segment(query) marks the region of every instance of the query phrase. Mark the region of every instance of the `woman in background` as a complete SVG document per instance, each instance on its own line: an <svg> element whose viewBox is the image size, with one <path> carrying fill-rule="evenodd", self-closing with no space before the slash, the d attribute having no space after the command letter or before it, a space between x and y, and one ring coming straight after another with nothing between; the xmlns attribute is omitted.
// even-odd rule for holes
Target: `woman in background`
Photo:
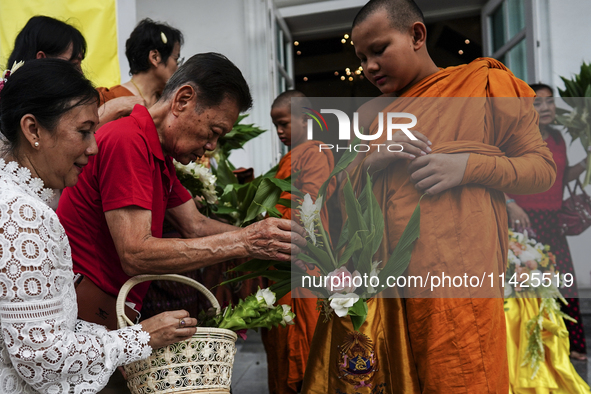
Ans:
<svg viewBox="0 0 591 394"><path fill-rule="evenodd" d="M586 360L586 341L577 293L577 288L573 263L566 236L560 234L558 219L558 213L562 205L565 184L577 179L586 169L586 158L573 166L568 165L565 142L559 131L551 126L555 122L556 110L552 87L542 84L530 85L537 95L534 101L534 105L539 115L539 124L541 134L552 154L557 167L556 182L547 192L531 195L507 195L507 208L509 219L509 226L519 231L530 228L536 234L532 237L541 243L549 245L551 251L556 257L556 270L562 274L570 273L573 277L573 286L559 289L568 302L568 305L562 305L562 310L578 322L565 321L570 337L570 357L579 360Z"/></svg>
<svg viewBox="0 0 591 394"><path fill-rule="evenodd" d="M143 19L135 28L126 42L126 56L129 62L131 79L127 82L110 88L98 88L102 94L101 103L107 102L116 98L134 96L143 100L145 105L149 108L158 100L167 82L183 61L180 57L180 49L183 43L183 36L180 31L164 23L155 22L150 19Z"/></svg>

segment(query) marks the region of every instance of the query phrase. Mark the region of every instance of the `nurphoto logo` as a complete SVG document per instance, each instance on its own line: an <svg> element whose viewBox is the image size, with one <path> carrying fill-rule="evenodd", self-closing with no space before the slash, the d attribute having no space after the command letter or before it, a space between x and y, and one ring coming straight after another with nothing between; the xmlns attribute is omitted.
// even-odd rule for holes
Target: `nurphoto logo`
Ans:
<svg viewBox="0 0 591 394"><path fill-rule="evenodd" d="M338 139L341 141L351 141L351 127L357 138L362 141L375 141L381 137L385 128L387 135L387 141L392 141L394 132L400 130L411 140L418 140L410 131L417 123L417 119L415 115L404 112L388 112L385 117L381 111L378 115L378 128L374 134L365 134L359 128L359 117L358 112L353 112L353 122L351 123L349 116L343 111L336 109L320 109L320 113L308 107L303 107L305 111L304 113L309 116L307 123L307 140L313 140L314 121L322 131L328 131L328 126L326 121L322 114L332 114L336 116L338 121ZM373 143L349 144L345 145L325 144L319 144L319 152L324 149L340 151L343 150L359 152L368 152L374 145L379 152L382 147L391 152L400 152L404 149L402 145L395 143L387 143L377 144ZM398 123L402 120L410 120L410 122ZM384 119L386 119L386 124L384 128Z"/></svg>

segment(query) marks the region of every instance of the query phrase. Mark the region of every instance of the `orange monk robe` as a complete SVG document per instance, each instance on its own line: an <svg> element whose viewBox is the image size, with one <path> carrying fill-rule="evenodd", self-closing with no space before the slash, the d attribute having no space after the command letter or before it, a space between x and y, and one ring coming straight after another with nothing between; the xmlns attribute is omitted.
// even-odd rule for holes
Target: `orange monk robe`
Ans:
<svg viewBox="0 0 591 394"><path fill-rule="evenodd" d="M126 88L121 85L117 85L110 88L100 87L96 89L100 94L100 105L102 105L108 101L120 97L129 96L133 96L134 94Z"/></svg>
<svg viewBox="0 0 591 394"><path fill-rule="evenodd" d="M296 316L294 325L274 328L270 330L263 330L263 340L267 354L269 388L270 394L277 394L298 393L304 374L312 340L317 322L319 313L316 309L317 298L292 298L292 294L288 293L277 302L283 304L291 305L292 309ZM334 160L331 152L326 150L319 152L319 141L307 141L293 149L281 159L275 178L284 179L297 172L300 174L292 180L293 185L304 194L308 192L315 202L320 187L327 179L334 166ZM293 218L291 209L278 205L277 207L285 218L289 219ZM280 198L292 199L292 205L295 209L301 202L285 191ZM336 186L334 179L327 189L326 200L332 195ZM326 209L322 209L321 216L324 226L328 229L328 217Z"/></svg>
<svg viewBox="0 0 591 394"><path fill-rule="evenodd" d="M542 192L551 186L555 178L556 167L538 129L538 117L533 107L533 91L522 81L517 79L500 63L492 59L478 59L467 65L444 69L420 81L406 92L403 97L439 98L395 100L384 112L410 112L420 117L416 127L432 141L433 153L470 153L461 185L434 196L427 196L421 200L420 237L413 248L408 275L440 274L444 272L454 274L479 272L496 275L505 271L508 239L506 211L503 192L521 194ZM502 291L496 282L485 294L496 294L497 298L475 298L484 290L469 288L458 292L463 298L415 298L429 296L430 289L404 289L401 295L408 298L376 298L368 301L369 315L360 331L371 340L376 371L360 384L353 385L340 366L342 344L352 333L351 320L334 317L326 324L319 322L313 342L302 393L386 393L507 393L509 387ZM374 176L374 192L385 214L385 240L376 260L385 261L394 249L420 197L407 173L408 161L399 161ZM360 165L351 176L354 187L359 187L362 175ZM377 120L370 126L370 134L376 133ZM530 99L497 99L502 97L530 97ZM418 115L431 112L438 116L422 117ZM496 98L491 102L480 98Z"/></svg>

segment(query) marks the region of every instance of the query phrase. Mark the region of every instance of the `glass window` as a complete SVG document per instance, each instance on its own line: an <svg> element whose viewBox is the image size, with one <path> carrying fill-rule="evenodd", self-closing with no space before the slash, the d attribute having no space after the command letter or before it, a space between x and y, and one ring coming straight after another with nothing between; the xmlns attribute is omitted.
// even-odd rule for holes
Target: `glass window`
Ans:
<svg viewBox="0 0 591 394"><path fill-rule="evenodd" d="M526 46L526 42L523 38L519 43L509 50L507 54L508 62L508 66L515 76L523 80L527 80L527 69Z"/></svg>
<svg viewBox="0 0 591 394"><path fill-rule="evenodd" d="M505 24L504 13L505 3L503 2L491 15L492 42L493 52L495 52L501 48L505 44L506 40L505 35Z"/></svg>
<svg viewBox="0 0 591 394"><path fill-rule="evenodd" d="M525 15L524 4L523 0L507 0L505 4L507 8L508 30L509 28L507 40L509 40L515 36L518 33L525 28Z"/></svg>

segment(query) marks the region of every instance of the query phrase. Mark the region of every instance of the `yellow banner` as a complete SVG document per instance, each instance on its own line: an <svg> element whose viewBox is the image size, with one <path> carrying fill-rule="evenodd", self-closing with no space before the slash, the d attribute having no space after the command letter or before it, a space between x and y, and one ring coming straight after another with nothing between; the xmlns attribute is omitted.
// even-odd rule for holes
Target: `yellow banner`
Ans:
<svg viewBox="0 0 591 394"><path fill-rule="evenodd" d="M31 17L37 15L44 15L52 17L73 25L82 33L87 42L87 53L82 65L85 74L96 86L109 87L120 84L120 74L119 61L117 53L117 31L116 0L0 0L0 69L4 69L7 61L13 48L15 39L17 35Z"/></svg>

